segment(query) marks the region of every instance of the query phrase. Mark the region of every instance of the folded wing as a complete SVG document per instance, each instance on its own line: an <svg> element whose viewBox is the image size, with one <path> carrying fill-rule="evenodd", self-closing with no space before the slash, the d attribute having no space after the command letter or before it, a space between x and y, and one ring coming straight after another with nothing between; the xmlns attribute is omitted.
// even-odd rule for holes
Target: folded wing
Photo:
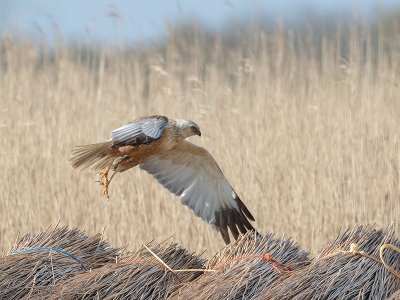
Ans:
<svg viewBox="0 0 400 300"><path fill-rule="evenodd" d="M154 141L158 141L161 137L164 129L168 122L168 118L163 116L156 115L156 116L143 117L119 128L111 132L110 136L114 147L118 147L130 145L137 146L141 144L148 144Z"/></svg>
<svg viewBox="0 0 400 300"><path fill-rule="evenodd" d="M202 218L205 222L209 223L218 229L227 245L230 241L228 229L229 228L234 238L238 238L239 232L244 233L249 230L255 230L248 220L254 221L254 218L235 192L225 177L217 164L209 152L205 149L186 141L184 141L168 151L151 156L138 166L152 175L158 180L158 182L171 192L181 197L181 203L187 206L194 211L195 215Z"/></svg>

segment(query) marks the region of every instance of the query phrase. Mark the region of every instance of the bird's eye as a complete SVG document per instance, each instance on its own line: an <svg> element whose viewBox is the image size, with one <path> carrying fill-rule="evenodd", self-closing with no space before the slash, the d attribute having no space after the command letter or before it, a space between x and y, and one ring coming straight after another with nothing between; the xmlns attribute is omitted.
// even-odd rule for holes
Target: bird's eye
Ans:
<svg viewBox="0 0 400 300"><path fill-rule="evenodd" d="M196 130L196 127L195 126L191 126L190 129L195 130Z"/></svg>

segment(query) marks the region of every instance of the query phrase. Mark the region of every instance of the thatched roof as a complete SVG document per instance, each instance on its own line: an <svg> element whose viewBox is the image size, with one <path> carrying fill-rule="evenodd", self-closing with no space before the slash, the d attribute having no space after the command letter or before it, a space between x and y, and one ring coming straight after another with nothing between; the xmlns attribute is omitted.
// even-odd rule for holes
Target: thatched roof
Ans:
<svg viewBox="0 0 400 300"><path fill-rule="evenodd" d="M320 251L314 259L310 260L307 253L292 241L282 238L277 238L272 234L263 235L251 233L241 236L237 241L221 250L206 264L205 260L174 244L165 243L144 245L134 252L121 254L119 249L111 248L99 234L89 238L81 231L64 227L45 231L35 235L29 234L20 239L8 254L0 257L0 299L167 299L365 299L385 299L400 300L400 254L392 249L387 248L381 253L386 265L381 261L380 254L383 245L400 246L400 241L394 237L392 227L382 230L371 227L357 227L347 231ZM44 249L13 253L36 247L50 247L62 250L78 259L90 271L85 271L81 264L66 254Z"/></svg>
<svg viewBox="0 0 400 300"><path fill-rule="evenodd" d="M46 286L60 283L85 271L79 263L67 255L51 250L41 249L17 253L16 252L30 248L43 247L51 247L66 251L78 259L89 269L94 269L104 265L115 261L118 255L119 249L111 248L107 242L103 240L100 234L91 237L87 236L83 232L76 229L70 229L65 227L44 231L38 234L28 234L17 241L14 247L10 250L8 254L0 257L0 299L27 299L41 291Z"/></svg>
<svg viewBox="0 0 400 300"><path fill-rule="evenodd" d="M310 263L307 252L304 251L292 241L279 238L275 238L273 234L267 234L263 236L251 233L242 236L233 244L227 246L216 254L211 260L208 265L207 269L216 269L216 272L209 272L205 273L195 280L181 289L173 293L170 299L249 299L255 295L260 291L280 280L281 272L285 273L284 268L275 269L273 262L264 260L263 258L251 256L252 255L262 255L269 253L273 259L282 264L289 266L294 270L304 267Z"/></svg>
<svg viewBox="0 0 400 300"><path fill-rule="evenodd" d="M323 249L319 253L312 263L304 268L287 275L285 280L278 285L260 293L255 299L381 299L386 299L400 288L400 282L380 261L379 252L382 245L386 243L400 247L400 241L394 237L393 229L378 230L374 227L359 227L347 231ZM396 273L400 273L400 254L387 248L383 254L384 261L395 269ZM365 255L360 254L363 250Z"/></svg>
<svg viewBox="0 0 400 300"><path fill-rule="evenodd" d="M40 296L47 299L129 299L166 299L166 297L184 284L190 282L200 275L202 272L186 272L174 273L169 271L150 253L146 247L142 246L139 250L119 260L118 263L109 264L101 268L82 273L55 287L46 291ZM173 269L204 269L205 260L174 244L167 245L163 244L157 244L148 246L163 262Z"/></svg>

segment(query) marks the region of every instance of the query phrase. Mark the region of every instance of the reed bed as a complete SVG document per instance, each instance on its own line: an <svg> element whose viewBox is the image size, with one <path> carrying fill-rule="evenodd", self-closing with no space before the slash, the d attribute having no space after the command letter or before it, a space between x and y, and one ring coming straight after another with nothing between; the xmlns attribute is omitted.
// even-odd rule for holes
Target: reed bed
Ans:
<svg viewBox="0 0 400 300"><path fill-rule="evenodd" d="M0 170L0 248L10 250L17 232L35 232L59 221L63 224L85 229L91 234L103 231L113 245L127 245L137 249L144 241L165 239L171 236L183 247L211 255L225 245L218 235L145 172L133 169L118 175L110 186L110 201L102 196L97 176L86 172L78 173L69 165L70 150L76 145L105 141L110 131L140 116L159 113L172 118L191 119L201 126L202 138L194 137L190 140L210 151L237 193L255 217L254 227L261 232L273 232L280 236L288 233L308 251L319 249L342 228L360 224L375 224L384 228L400 218L400 149L399 145L400 111L400 29L387 38L382 32L372 30L372 24L339 25L317 38L313 31L298 33L283 27L268 31L256 26L240 32L229 41L218 35L211 36L194 26L183 32L171 30L163 40L146 47L124 44L120 48L79 39L73 46L58 38L52 49L46 41L52 37L43 36L39 43L24 36L0 35Z"/></svg>

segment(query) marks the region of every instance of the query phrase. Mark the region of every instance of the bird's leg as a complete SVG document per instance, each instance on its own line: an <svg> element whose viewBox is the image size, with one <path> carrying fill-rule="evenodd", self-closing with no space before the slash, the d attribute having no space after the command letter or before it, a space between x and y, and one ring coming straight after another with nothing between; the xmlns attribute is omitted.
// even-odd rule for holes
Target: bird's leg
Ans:
<svg viewBox="0 0 400 300"><path fill-rule="evenodd" d="M122 172L137 165L138 165L138 161L134 158L128 157L123 157L123 158L115 163L110 164L110 165L106 171L100 172L99 173L104 182L100 181L99 180L99 184L104 186L103 193L105 195L109 198L108 192L108 188L110 183L113 178L117 173ZM108 174L110 170L113 167L114 172L108 180Z"/></svg>
<svg viewBox="0 0 400 300"><path fill-rule="evenodd" d="M101 185L104 185L103 194L104 195L109 199L108 188L110 183L113 178L113 177L119 172L115 171L114 172L109 179L106 177L107 179L104 180L104 182L100 182Z"/></svg>
<svg viewBox="0 0 400 300"><path fill-rule="evenodd" d="M108 174L112 166L112 164L110 164L106 171L99 172L100 176L103 181L99 181L99 184L104 186L103 193L108 199L109 197L108 192L108 188L110 180L108 180Z"/></svg>

